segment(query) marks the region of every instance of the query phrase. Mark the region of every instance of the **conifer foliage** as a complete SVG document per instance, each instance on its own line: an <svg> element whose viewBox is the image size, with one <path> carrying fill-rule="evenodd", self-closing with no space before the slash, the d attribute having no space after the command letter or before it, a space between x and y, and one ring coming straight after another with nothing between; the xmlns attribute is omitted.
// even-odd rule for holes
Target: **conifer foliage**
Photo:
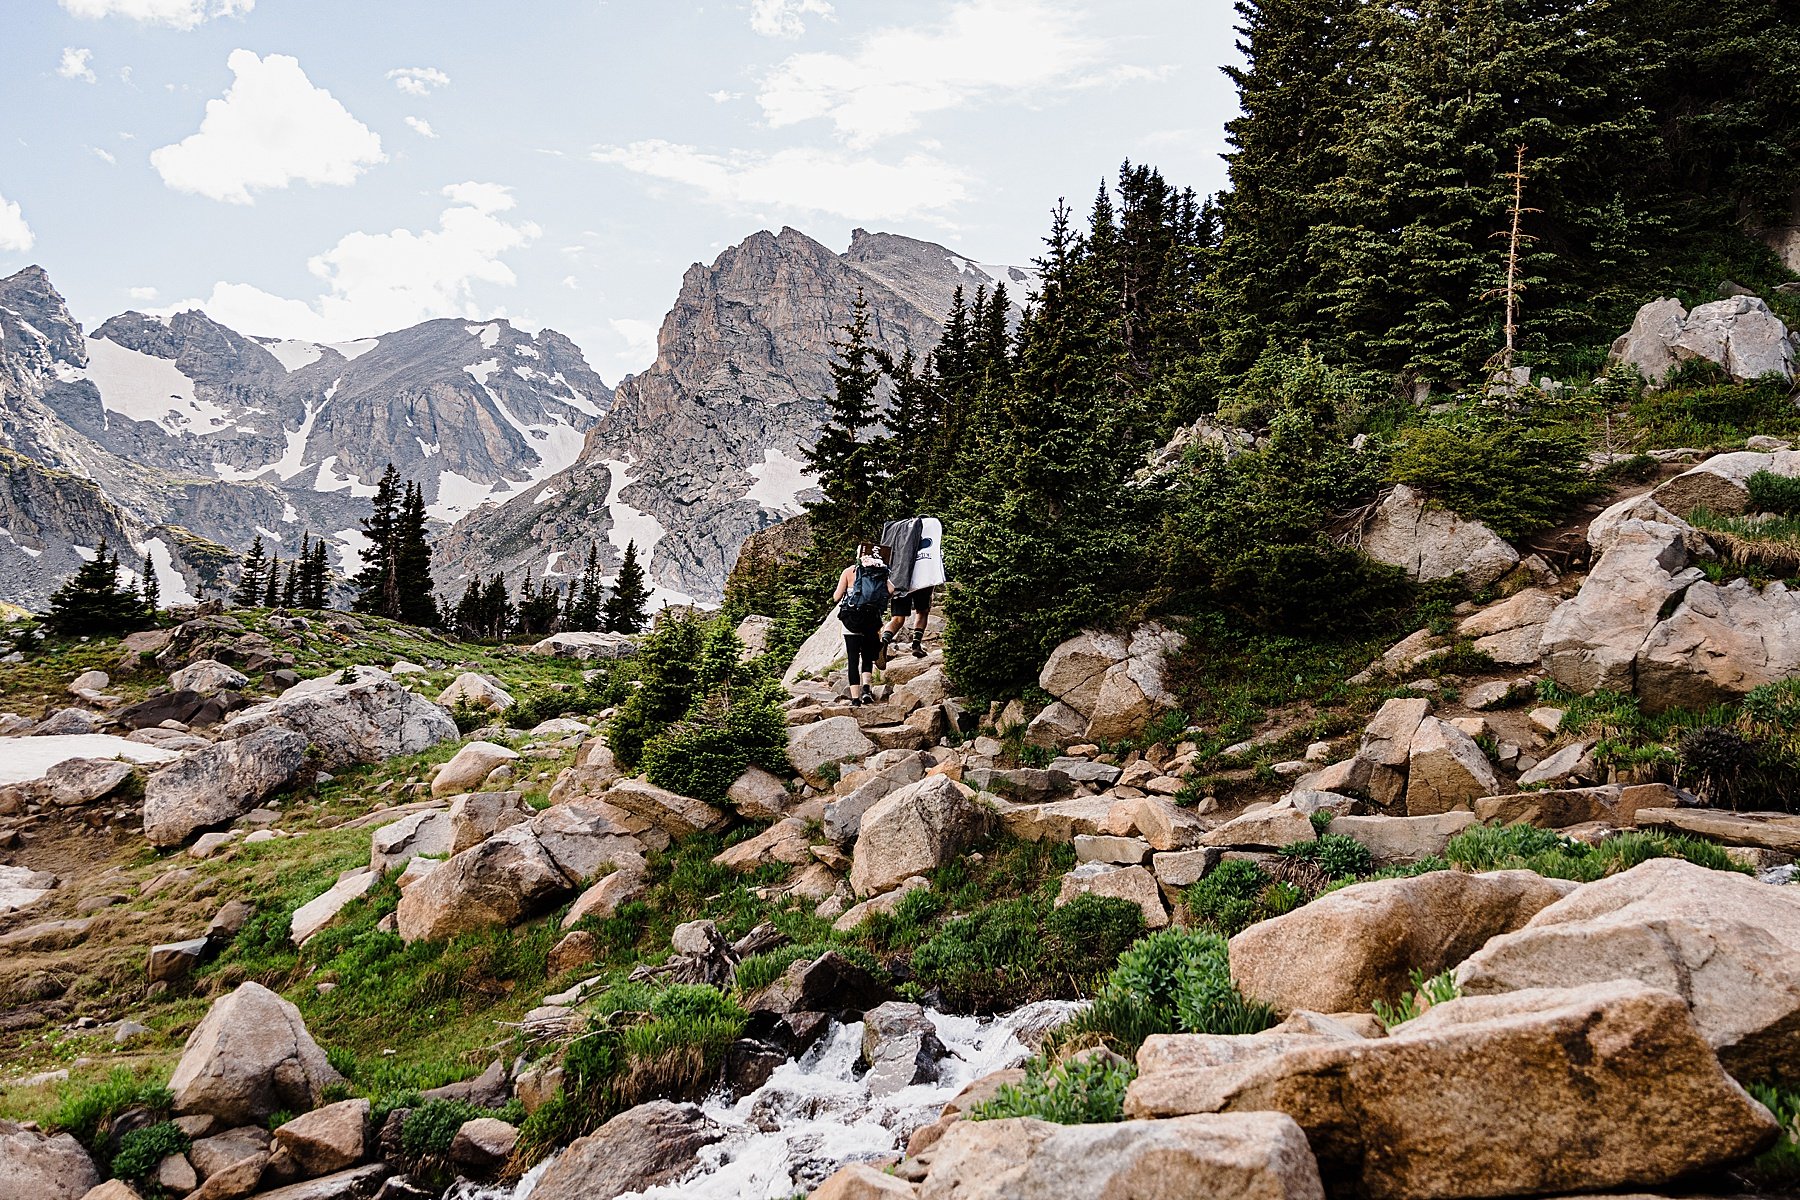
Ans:
<svg viewBox="0 0 1800 1200"><path fill-rule="evenodd" d="M357 592L352 609L421 625L436 625L439 617L431 571L431 550L425 534L426 513L421 489L411 481L402 482L390 463L377 487L371 516L362 521L363 532L370 545L363 555L364 566L353 579ZM510 602L502 589L501 600L510 610Z"/></svg>
<svg viewBox="0 0 1800 1200"><path fill-rule="evenodd" d="M52 632L66 637L127 632L148 627L153 622L156 604L155 585L147 582L141 592L125 580L117 553L102 539L92 559L85 561L52 595L45 625ZM155 572L146 564L145 577L153 580Z"/></svg>
<svg viewBox="0 0 1800 1200"><path fill-rule="evenodd" d="M641 632L647 623L647 607L652 594L638 559L635 539L628 541L623 557L621 568L610 595L604 603L604 628L606 632L629 634Z"/></svg>

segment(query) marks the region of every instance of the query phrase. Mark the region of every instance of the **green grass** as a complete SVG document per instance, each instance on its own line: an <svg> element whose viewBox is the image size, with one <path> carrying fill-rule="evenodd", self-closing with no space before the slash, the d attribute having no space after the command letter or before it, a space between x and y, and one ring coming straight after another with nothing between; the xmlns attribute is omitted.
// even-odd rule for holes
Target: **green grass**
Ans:
<svg viewBox="0 0 1800 1200"><path fill-rule="evenodd" d="M1020 1083L1000 1086L992 1099L973 1107L967 1115L971 1121L1029 1117L1061 1124L1079 1125L1118 1122L1124 1119L1123 1105L1126 1090L1136 1073L1135 1065L1104 1053L1091 1053L1053 1064L1035 1056L1027 1065L1027 1077Z"/></svg>
<svg viewBox="0 0 1800 1200"><path fill-rule="evenodd" d="M1781 1133L1776 1145L1755 1160L1748 1173L1756 1184L1768 1187L1800 1184L1800 1089L1753 1082L1746 1086L1752 1096L1771 1112L1781 1127Z"/></svg>
<svg viewBox="0 0 1800 1200"><path fill-rule="evenodd" d="M1430 1007L1459 998L1462 993L1454 980L1452 971L1447 970L1428 979L1416 969L1410 973L1412 988L1392 1003L1376 1000L1372 1006L1373 1013L1388 1029L1413 1019Z"/></svg>
<svg viewBox="0 0 1800 1200"><path fill-rule="evenodd" d="M1628 428L1638 448L1646 450L1685 447L1712 450L1741 448L1747 438L1758 434L1782 437L1800 436L1800 412L1788 400L1788 385L1774 380L1737 384L1724 380L1719 371L1702 362L1677 375L1666 389L1642 393L1628 408Z"/></svg>
<svg viewBox="0 0 1800 1200"><path fill-rule="evenodd" d="M173 1101L173 1095L162 1080L145 1076L129 1067L120 1066L112 1069L98 1081L84 1084L72 1081L65 1086L46 1122L51 1128L72 1134L85 1144L92 1144L98 1132L123 1112L139 1108L165 1112Z"/></svg>
<svg viewBox="0 0 1800 1200"><path fill-rule="evenodd" d="M1104 1045L1129 1059L1148 1036L1161 1033L1249 1034L1270 1027L1279 1019L1272 1009L1244 998L1230 981L1227 941L1219 934L1204 930L1168 929L1144 937L1121 956L1088 1007L1054 1035L1062 1047Z"/></svg>
<svg viewBox="0 0 1800 1200"><path fill-rule="evenodd" d="M1527 869L1547 877L1589 882L1624 871L1653 858L1677 857L1714 870L1751 873L1751 869L1732 860L1718 844L1698 838L1652 831L1628 831L1593 846L1567 838L1555 831L1519 824L1510 826L1482 825L1471 827L1450 840L1444 855L1450 862L1470 870Z"/></svg>

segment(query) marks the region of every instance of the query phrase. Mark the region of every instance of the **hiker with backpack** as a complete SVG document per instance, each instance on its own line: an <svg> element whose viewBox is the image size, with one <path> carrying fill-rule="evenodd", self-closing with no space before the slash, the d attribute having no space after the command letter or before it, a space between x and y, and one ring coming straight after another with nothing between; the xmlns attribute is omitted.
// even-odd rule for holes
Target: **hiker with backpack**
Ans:
<svg viewBox="0 0 1800 1200"><path fill-rule="evenodd" d="M845 629L850 702L856 706L872 703L867 677L873 670L881 646L880 629L882 618L887 609L893 589L884 548L873 543L861 543L858 548L856 562L841 573L833 599L838 605L839 618Z"/></svg>
<svg viewBox="0 0 1800 1200"><path fill-rule="evenodd" d="M891 617L881 637L880 652L883 662L904 627L911 626L911 651L914 657L924 657L923 641L930 612L934 588L943 582L941 547L942 535L941 523L934 518L919 516L890 521L883 526L882 543L891 564L890 581L893 594Z"/></svg>

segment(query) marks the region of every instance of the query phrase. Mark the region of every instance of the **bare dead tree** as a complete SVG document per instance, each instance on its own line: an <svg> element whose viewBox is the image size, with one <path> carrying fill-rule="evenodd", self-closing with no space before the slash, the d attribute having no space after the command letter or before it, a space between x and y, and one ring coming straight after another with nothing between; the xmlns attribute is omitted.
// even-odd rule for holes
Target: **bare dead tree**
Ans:
<svg viewBox="0 0 1800 1200"><path fill-rule="evenodd" d="M1507 272L1505 286L1483 293L1483 301L1503 296L1505 302L1504 348L1489 361L1490 369L1511 370L1516 349L1518 326L1518 313L1525 287L1519 271L1521 248L1537 239L1522 230L1523 216L1542 211L1524 206L1523 193L1527 147L1521 145L1516 148L1515 170L1502 176L1513 181L1513 196L1510 208L1510 230L1496 231L1491 237L1508 239Z"/></svg>

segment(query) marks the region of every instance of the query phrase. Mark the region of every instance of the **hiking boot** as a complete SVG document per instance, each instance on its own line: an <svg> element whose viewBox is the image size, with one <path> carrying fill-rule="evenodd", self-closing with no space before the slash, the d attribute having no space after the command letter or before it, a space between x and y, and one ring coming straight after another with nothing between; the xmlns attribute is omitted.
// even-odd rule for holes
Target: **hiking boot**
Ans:
<svg viewBox="0 0 1800 1200"><path fill-rule="evenodd" d="M923 633L917 633L913 638L911 644L911 652L913 657L917 658L921 658L925 656L926 652L922 645Z"/></svg>

